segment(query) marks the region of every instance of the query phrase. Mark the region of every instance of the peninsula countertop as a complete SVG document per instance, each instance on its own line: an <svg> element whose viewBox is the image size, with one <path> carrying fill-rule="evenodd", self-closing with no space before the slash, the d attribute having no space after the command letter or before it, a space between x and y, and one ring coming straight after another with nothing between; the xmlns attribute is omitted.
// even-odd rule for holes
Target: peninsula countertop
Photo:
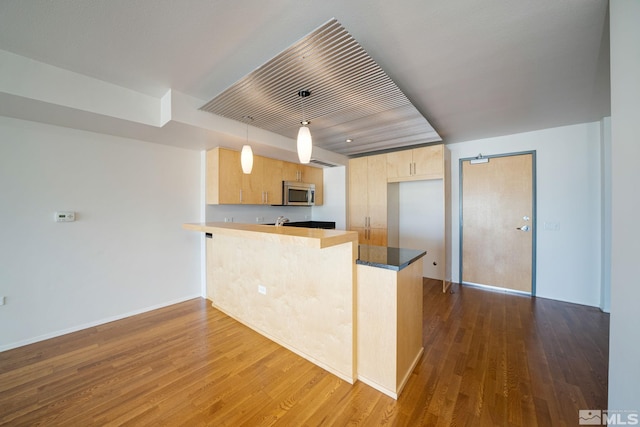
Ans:
<svg viewBox="0 0 640 427"><path fill-rule="evenodd" d="M398 271L403 269L420 258L426 255L426 251L422 250L399 248L383 246L359 245L357 264Z"/></svg>
<svg viewBox="0 0 640 427"><path fill-rule="evenodd" d="M209 222L205 223L189 223L183 224L183 228L187 230L203 232L213 234L227 235L266 241L273 241L315 248L324 248L350 242L357 243L358 239L358 234L354 231L293 227L289 227L241 223Z"/></svg>

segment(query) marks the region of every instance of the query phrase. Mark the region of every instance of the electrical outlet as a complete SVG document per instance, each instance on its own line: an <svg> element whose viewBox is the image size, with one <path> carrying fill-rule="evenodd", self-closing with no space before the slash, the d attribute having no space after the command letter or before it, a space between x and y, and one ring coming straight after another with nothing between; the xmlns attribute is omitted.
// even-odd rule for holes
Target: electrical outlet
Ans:
<svg viewBox="0 0 640 427"><path fill-rule="evenodd" d="M266 295L267 289L266 291L266 287L262 285L258 285L258 292L263 295Z"/></svg>
<svg viewBox="0 0 640 427"><path fill-rule="evenodd" d="M256 223L263 223L264 221L264 217L256 217Z"/></svg>
<svg viewBox="0 0 640 427"><path fill-rule="evenodd" d="M233 217L225 217L224 220L224 222L233 222Z"/></svg>
<svg viewBox="0 0 640 427"><path fill-rule="evenodd" d="M6 301L5 296L1 296L0 299L0 306L5 305Z"/></svg>

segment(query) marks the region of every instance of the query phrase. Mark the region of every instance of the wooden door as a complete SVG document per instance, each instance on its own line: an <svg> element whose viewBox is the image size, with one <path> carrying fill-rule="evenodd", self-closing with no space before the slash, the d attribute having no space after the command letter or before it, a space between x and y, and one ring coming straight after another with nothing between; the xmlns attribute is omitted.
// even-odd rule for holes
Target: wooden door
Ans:
<svg viewBox="0 0 640 427"><path fill-rule="evenodd" d="M462 174L461 182L462 202L462 282L503 288L533 294L533 276L534 208L533 153L490 158L486 163L471 164L469 160L463 161L461 166Z"/></svg>

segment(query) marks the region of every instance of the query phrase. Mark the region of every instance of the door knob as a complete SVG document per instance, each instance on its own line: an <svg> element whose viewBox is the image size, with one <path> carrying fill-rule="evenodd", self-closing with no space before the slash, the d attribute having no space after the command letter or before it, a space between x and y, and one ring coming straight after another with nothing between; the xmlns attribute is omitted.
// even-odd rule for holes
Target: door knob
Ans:
<svg viewBox="0 0 640 427"><path fill-rule="evenodd" d="M527 232L531 229L530 228L528 225L523 225L525 226L519 227L517 229L522 231Z"/></svg>

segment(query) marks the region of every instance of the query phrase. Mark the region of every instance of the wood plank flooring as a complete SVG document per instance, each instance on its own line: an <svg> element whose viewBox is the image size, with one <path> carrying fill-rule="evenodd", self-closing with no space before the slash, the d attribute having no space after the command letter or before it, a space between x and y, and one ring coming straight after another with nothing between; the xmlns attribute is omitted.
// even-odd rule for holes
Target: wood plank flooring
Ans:
<svg viewBox="0 0 640 427"><path fill-rule="evenodd" d="M456 286L453 294L441 294L439 281L424 279L424 335L425 353L397 402L360 382L352 386L247 328L211 307L206 300L198 299L23 347L0 353L0 425L87 426L91 425L282 426L344 426L348 425L445 426L453 425L488 426L577 426L579 409L606 409L607 392L609 316L595 308Z"/></svg>

